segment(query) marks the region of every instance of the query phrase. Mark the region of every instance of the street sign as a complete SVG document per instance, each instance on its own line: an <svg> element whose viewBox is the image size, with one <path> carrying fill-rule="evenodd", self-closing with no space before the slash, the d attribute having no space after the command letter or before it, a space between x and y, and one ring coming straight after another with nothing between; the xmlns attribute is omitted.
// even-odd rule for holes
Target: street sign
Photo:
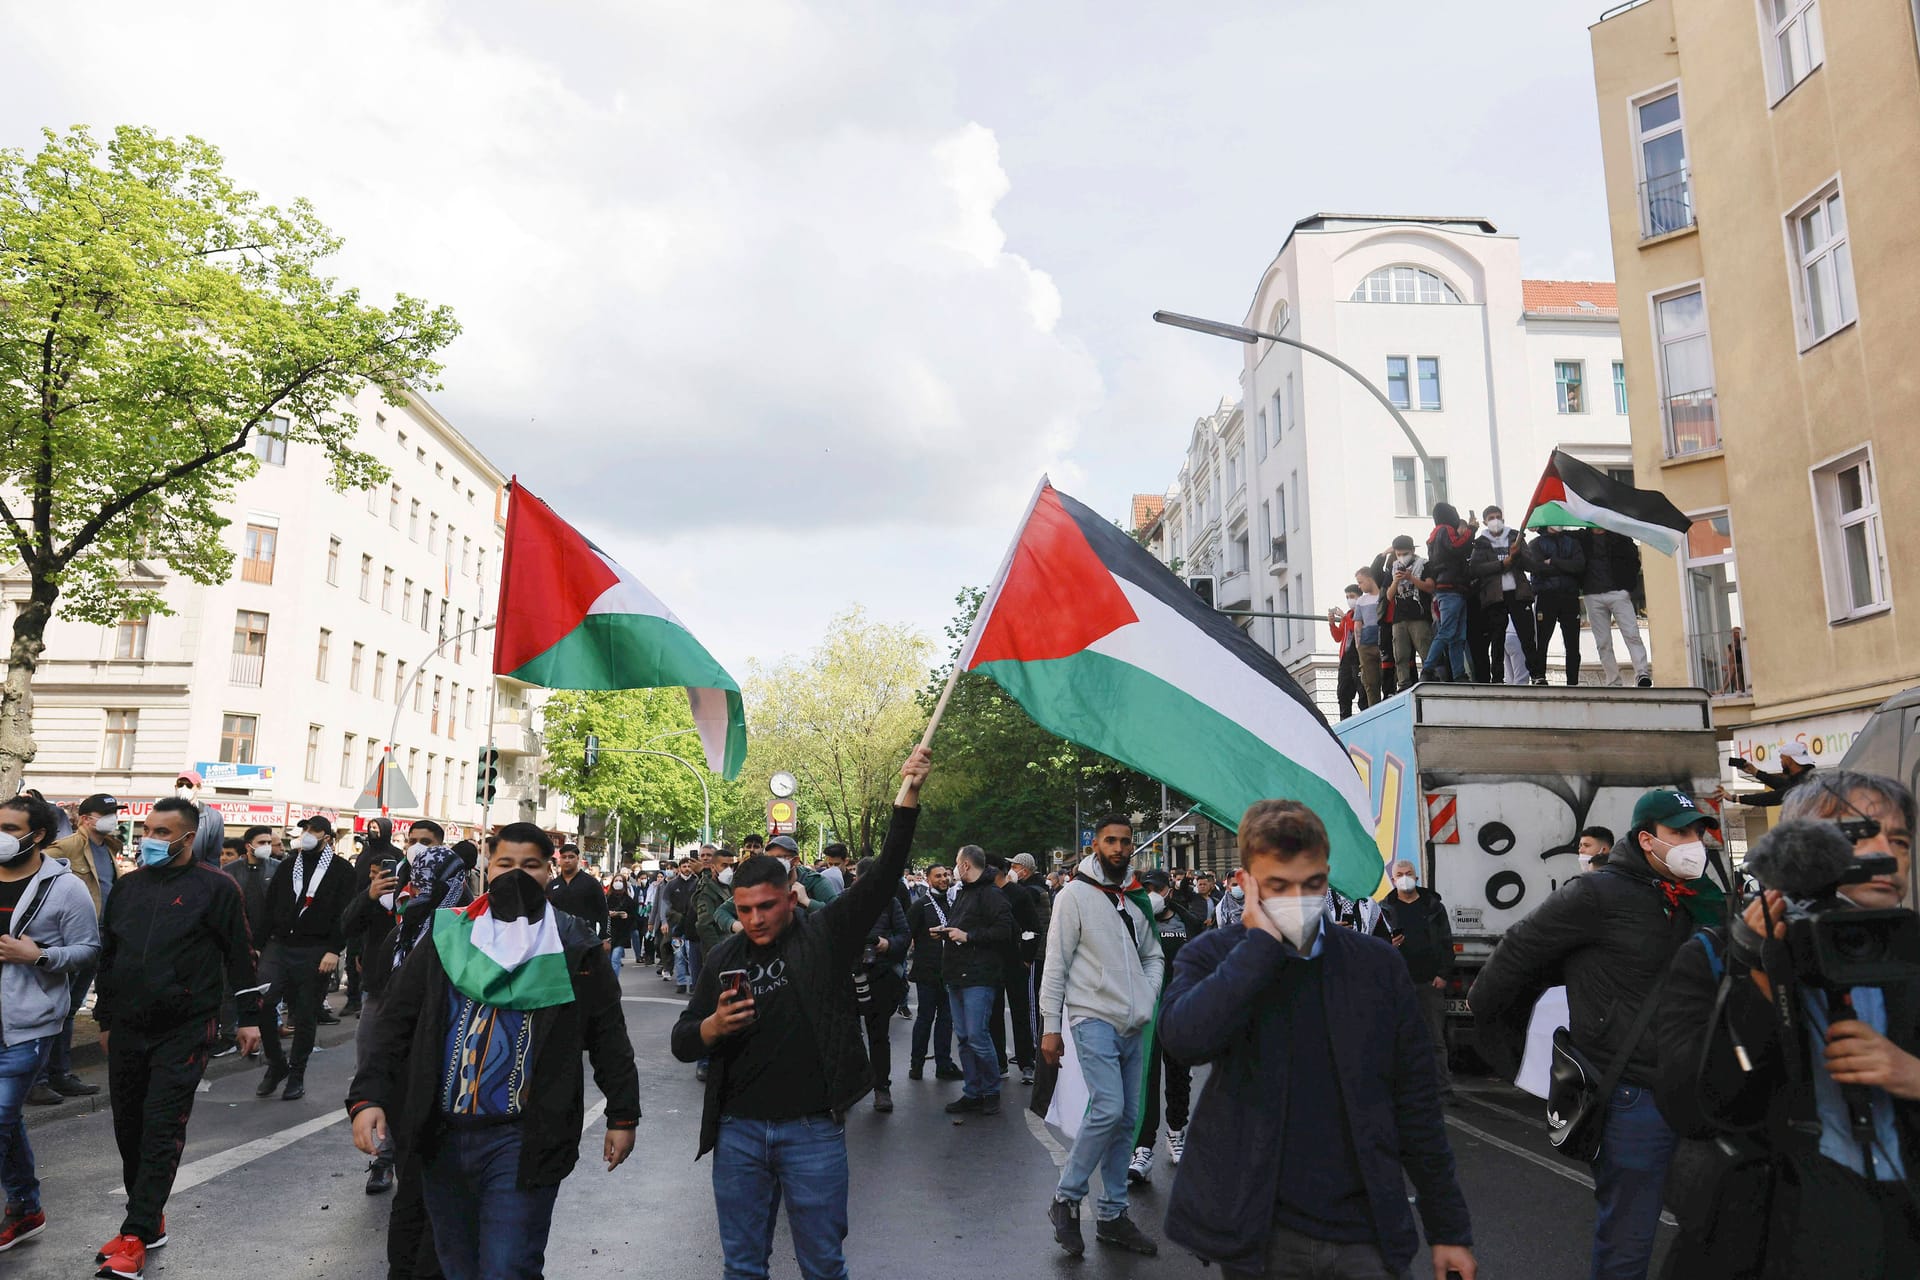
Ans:
<svg viewBox="0 0 1920 1280"><path fill-rule="evenodd" d="M200 774L205 786L258 788L271 786L276 779L275 765L202 761L194 764L194 771Z"/></svg>
<svg viewBox="0 0 1920 1280"><path fill-rule="evenodd" d="M793 800L777 798L769 800L767 807L769 835L793 835L797 833L797 806Z"/></svg>
<svg viewBox="0 0 1920 1280"><path fill-rule="evenodd" d="M1092 848L1095 833L1094 829L1082 828L1080 834L1080 844L1082 848Z"/></svg>
<svg viewBox="0 0 1920 1280"><path fill-rule="evenodd" d="M412 790L397 762L383 760L375 769L351 807L355 809L377 809L383 806L391 810L412 811L420 809L420 802ZM387 769L385 796L383 801L380 785L380 772L382 767Z"/></svg>

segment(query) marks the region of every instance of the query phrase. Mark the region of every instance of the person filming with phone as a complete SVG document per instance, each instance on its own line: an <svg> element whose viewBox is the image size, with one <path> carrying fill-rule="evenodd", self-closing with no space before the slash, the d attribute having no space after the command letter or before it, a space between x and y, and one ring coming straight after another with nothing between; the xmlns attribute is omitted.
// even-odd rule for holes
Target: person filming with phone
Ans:
<svg viewBox="0 0 1920 1280"><path fill-rule="evenodd" d="M880 857L869 873L815 912L798 912L787 866L777 856L750 856L737 867L729 889L740 927L704 957L691 999L672 1031L671 1050L683 1062L709 1059L697 1157L714 1152L712 1180L726 1275L766 1275L780 1200L784 1197L796 1259L806 1280L845 1278L849 1182L844 1117L873 1086L853 976L870 930L895 897L909 854L931 755L923 745L908 758Z"/></svg>

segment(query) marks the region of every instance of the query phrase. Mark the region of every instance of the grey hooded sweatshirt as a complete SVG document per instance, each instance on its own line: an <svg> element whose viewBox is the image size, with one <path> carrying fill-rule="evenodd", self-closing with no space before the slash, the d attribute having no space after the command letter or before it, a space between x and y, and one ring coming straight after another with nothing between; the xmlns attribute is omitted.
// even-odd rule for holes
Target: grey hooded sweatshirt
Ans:
<svg viewBox="0 0 1920 1280"><path fill-rule="evenodd" d="M16 963L0 964L0 1040L11 1046L59 1033L70 1010L70 974L95 962L100 950L98 926L90 892L62 858L43 857L39 870L31 878L14 914L15 921L25 921L24 936L36 942L48 957L49 967Z"/></svg>

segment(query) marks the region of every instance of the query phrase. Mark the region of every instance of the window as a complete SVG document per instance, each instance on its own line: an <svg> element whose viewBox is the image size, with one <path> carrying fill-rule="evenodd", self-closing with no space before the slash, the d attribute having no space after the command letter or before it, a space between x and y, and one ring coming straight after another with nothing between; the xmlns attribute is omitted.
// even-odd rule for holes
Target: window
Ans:
<svg viewBox="0 0 1920 1280"><path fill-rule="evenodd" d="M1416 517L1423 513L1419 510L1416 474L1416 458L1409 456L1397 456L1392 459L1392 486L1394 502L1394 515L1401 517Z"/></svg>
<svg viewBox="0 0 1920 1280"><path fill-rule="evenodd" d="M242 580L251 583L272 584L273 570L277 546L277 529L263 525L248 524L245 529L243 544Z"/></svg>
<svg viewBox="0 0 1920 1280"><path fill-rule="evenodd" d="M464 609L459 609L457 613L454 637L454 657L456 664L462 659L464 636L466 630Z"/></svg>
<svg viewBox="0 0 1920 1280"><path fill-rule="evenodd" d="M388 516L390 527L398 529L400 525L401 507L401 492L399 484L395 483L390 486L390 495Z"/></svg>
<svg viewBox="0 0 1920 1280"><path fill-rule="evenodd" d="M416 671L414 690L413 708L416 713L424 710L424 697L426 688L424 680L419 678Z"/></svg>
<svg viewBox="0 0 1920 1280"><path fill-rule="evenodd" d="M377 485L368 489L367 494L367 510L369 514L379 515L379 508L380 490Z"/></svg>
<svg viewBox="0 0 1920 1280"><path fill-rule="evenodd" d="M1246 573L1250 567L1250 552L1249 539L1244 528L1230 537L1228 547L1228 573Z"/></svg>
<svg viewBox="0 0 1920 1280"><path fill-rule="evenodd" d="M403 430L397 432L395 437L398 445L403 448L406 446L408 439L407 433Z"/></svg>
<svg viewBox="0 0 1920 1280"><path fill-rule="evenodd" d="M1615 407L1616 414L1623 415L1628 414L1628 408L1625 365L1620 361L1613 361L1612 367Z"/></svg>
<svg viewBox="0 0 1920 1280"><path fill-rule="evenodd" d="M487 580L487 549L484 545L478 549L478 557L476 573L476 579L484 584Z"/></svg>
<svg viewBox="0 0 1920 1280"><path fill-rule="evenodd" d="M1810 346L1858 319L1842 198L1836 181L1788 217L1795 252L1798 314L1803 346Z"/></svg>
<svg viewBox="0 0 1920 1280"><path fill-rule="evenodd" d="M432 596L430 591L423 590L421 608L419 615L419 628L424 632L428 630L430 618L432 611Z"/></svg>
<svg viewBox="0 0 1920 1280"><path fill-rule="evenodd" d="M376 652L376 658L373 675L372 696L377 699L382 698L383 694L387 660L387 655L384 651Z"/></svg>
<svg viewBox="0 0 1920 1280"><path fill-rule="evenodd" d="M1437 357L1418 357L1417 362L1419 405L1421 410L1438 411L1441 407L1439 361Z"/></svg>
<svg viewBox="0 0 1920 1280"><path fill-rule="evenodd" d="M463 760L459 766L459 795L468 795L469 763Z"/></svg>
<svg viewBox="0 0 1920 1280"><path fill-rule="evenodd" d="M341 543L339 539L329 537L325 572L326 582L330 585L338 586L338 579Z"/></svg>
<svg viewBox="0 0 1920 1280"><path fill-rule="evenodd" d="M1430 512L1433 506L1439 503L1449 501L1448 492L1447 459L1443 457L1429 457L1427 461L1425 490L1427 506L1426 511Z"/></svg>
<svg viewBox="0 0 1920 1280"><path fill-rule="evenodd" d="M401 615L404 622L412 622L414 587L414 581L408 577L404 582L402 596Z"/></svg>
<svg viewBox="0 0 1920 1280"><path fill-rule="evenodd" d="M1272 543L1273 533L1271 519L1271 500L1263 500L1260 505L1259 512L1258 534L1261 546L1265 548L1266 558L1271 562L1272 556Z"/></svg>
<svg viewBox="0 0 1920 1280"><path fill-rule="evenodd" d="M101 768L112 770L129 770L133 769L139 712L133 709L111 710L106 711Z"/></svg>
<svg viewBox="0 0 1920 1280"><path fill-rule="evenodd" d="M380 765L381 755L379 740L371 737L365 743L363 774L369 782L374 782L377 778L376 771Z"/></svg>
<svg viewBox="0 0 1920 1280"><path fill-rule="evenodd" d="M1668 451L1672 458L1719 447L1717 408L1703 291L1693 288L1655 301L1655 324Z"/></svg>
<svg viewBox="0 0 1920 1280"><path fill-rule="evenodd" d="M1736 563L1729 513L1722 509L1695 517L1688 531L1683 552L1688 633L1687 644L1693 682L1718 697L1749 694Z"/></svg>
<svg viewBox="0 0 1920 1280"><path fill-rule="evenodd" d="M430 511L428 529L428 548L430 552L438 552L440 543L440 519L436 513Z"/></svg>
<svg viewBox="0 0 1920 1280"><path fill-rule="evenodd" d="M304 776L307 781L315 782L319 781L319 763L321 727L316 725L310 725L307 733L304 772Z"/></svg>
<svg viewBox="0 0 1920 1280"><path fill-rule="evenodd" d="M1257 410L1255 442L1256 446L1256 458L1263 460L1267 456L1268 446L1268 414L1265 408Z"/></svg>
<svg viewBox="0 0 1920 1280"><path fill-rule="evenodd" d="M1560 361L1555 363L1556 394L1558 412L1562 414L1573 414L1584 413L1586 409L1583 393L1583 381L1584 365L1579 361Z"/></svg>
<svg viewBox="0 0 1920 1280"><path fill-rule="evenodd" d="M466 692L464 712L465 723L468 728L474 728L476 723L475 718L475 692L470 689Z"/></svg>
<svg viewBox="0 0 1920 1280"><path fill-rule="evenodd" d="M1282 630L1281 649L1291 649L1293 641L1293 629L1291 619L1282 618L1273 620ZM1289 585L1282 585L1279 589L1276 611L1283 614L1291 612L1291 597Z"/></svg>
<svg viewBox="0 0 1920 1280"><path fill-rule="evenodd" d="M1679 89L1672 88L1634 105L1640 169L1640 201L1643 239L1665 235L1694 225Z"/></svg>
<svg viewBox="0 0 1920 1280"><path fill-rule="evenodd" d="M1411 408L1408 359L1404 356L1388 356L1387 361L1387 396L1394 407L1403 410Z"/></svg>
<svg viewBox="0 0 1920 1280"><path fill-rule="evenodd" d="M1830 620L1839 621L1878 611L1890 603L1889 584L1876 474L1870 450L1863 448L1813 471L1816 516Z"/></svg>
<svg viewBox="0 0 1920 1280"><path fill-rule="evenodd" d="M1349 301L1381 303L1461 303L1461 298L1449 283L1433 272L1412 266L1393 266L1379 269L1368 275L1353 292Z"/></svg>
<svg viewBox="0 0 1920 1280"><path fill-rule="evenodd" d="M352 647L350 661L350 691L359 692L362 686L362 676L364 661L364 644L360 642L355 642Z"/></svg>
<svg viewBox="0 0 1920 1280"><path fill-rule="evenodd" d="M1292 521L1291 528L1297 532L1301 526L1301 500L1299 486L1298 471L1290 472L1289 483L1292 514Z"/></svg>
<svg viewBox="0 0 1920 1280"><path fill-rule="evenodd" d="M1775 101L1785 96L1823 62L1824 52L1817 0L1765 0L1762 8L1772 29L1768 53Z"/></svg>
<svg viewBox="0 0 1920 1280"><path fill-rule="evenodd" d="M436 734L440 732L443 683L443 677L435 676L431 710L430 733Z"/></svg>
<svg viewBox="0 0 1920 1280"><path fill-rule="evenodd" d="M339 766L338 787L350 787L354 785L353 772L353 758L355 753L356 735L352 733L344 733Z"/></svg>
<svg viewBox="0 0 1920 1280"><path fill-rule="evenodd" d="M460 571L463 575L468 572L471 557L472 541L470 537L463 537L460 564Z"/></svg>
<svg viewBox="0 0 1920 1280"><path fill-rule="evenodd" d="M1290 426L1297 426L1297 415L1295 411L1294 390L1294 376L1291 372L1286 375L1285 386L1285 414L1283 420L1283 425Z"/></svg>
<svg viewBox="0 0 1920 1280"><path fill-rule="evenodd" d="M421 503L418 499L410 500L408 523L408 535L411 540L418 541Z"/></svg>
<svg viewBox="0 0 1920 1280"><path fill-rule="evenodd" d="M316 664L316 679L322 682L328 681L328 669L330 657L331 631L322 627L319 631Z"/></svg>
<svg viewBox="0 0 1920 1280"><path fill-rule="evenodd" d="M424 466L426 461L426 455L423 447L416 447L415 454L416 460L419 464Z"/></svg>
<svg viewBox="0 0 1920 1280"><path fill-rule="evenodd" d="M1299 611L1303 613L1311 609L1311 594L1306 574L1302 572L1296 576L1295 598ZM1308 641L1311 637L1311 624L1307 619L1297 617L1286 622L1293 635L1292 643L1300 643Z"/></svg>
<svg viewBox="0 0 1920 1280"><path fill-rule="evenodd" d="M457 681L450 682L445 721L447 737L451 740L456 737L456 730L460 697L460 687Z"/></svg>
<svg viewBox="0 0 1920 1280"><path fill-rule="evenodd" d="M427 756L427 762L423 785L424 786L423 811L430 813L434 811L434 772L436 757L434 753L429 752Z"/></svg>
<svg viewBox="0 0 1920 1280"><path fill-rule="evenodd" d="M375 416L375 424L378 430L385 430L387 423L386 414L376 411Z"/></svg>
<svg viewBox="0 0 1920 1280"><path fill-rule="evenodd" d="M124 617L117 626L115 641L115 659L144 659L146 655L149 619L146 614Z"/></svg>
<svg viewBox="0 0 1920 1280"><path fill-rule="evenodd" d="M231 678L235 684L257 687L262 685L268 623L268 614L261 612L241 610L236 612L236 622L233 636Z"/></svg>
<svg viewBox="0 0 1920 1280"><path fill-rule="evenodd" d="M219 761L224 763L254 764L255 745L257 734L257 715L226 713L223 717L222 732L219 750Z"/></svg>
<svg viewBox="0 0 1920 1280"><path fill-rule="evenodd" d="M362 555L360 563L359 596L362 601L371 601L372 559L371 555Z"/></svg>
<svg viewBox="0 0 1920 1280"><path fill-rule="evenodd" d="M380 607L385 611L391 611L394 571L391 566L383 566Z"/></svg>
<svg viewBox="0 0 1920 1280"><path fill-rule="evenodd" d="M1243 480L1241 476L1243 449L1236 445L1230 445L1227 450L1225 474L1225 492L1230 495L1239 491L1243 486Z"/></svg>
<svg viewBox="0 0 1920 1280"><path fill-rule="evenodd" d="M253 454L267 464L282 466L286 464L288 434L290 430L289 418L275 417L261 425L252 438L251 445Z"/></svg>
<svg viewBox="0 0 1920 1280"><path fill-rule="evenodd" d="M407 665L404 660L396 660L394 674L394 701L396 706L400 706L403 701L405 692Z"/></svg>

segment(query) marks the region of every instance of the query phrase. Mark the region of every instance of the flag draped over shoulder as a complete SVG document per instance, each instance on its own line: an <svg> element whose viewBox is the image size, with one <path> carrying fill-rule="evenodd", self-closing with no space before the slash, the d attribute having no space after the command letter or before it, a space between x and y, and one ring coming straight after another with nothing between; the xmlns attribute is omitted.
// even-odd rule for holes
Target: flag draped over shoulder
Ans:
<svg viewBox="0 0 1920 1280"><path fill-rule="evenodd" d="M746 723L738 684L656 595L514 480L506 530L494 654L494 673L551 689L602 690L683 686L712 772L730 779L738 776L747 752Z"/></svg>
<svg viewBox="0 0 1920 1280"><path fill-rule="evenodd" d="M479 1003L506 1009L529 1010L565 1004L573 999L571 980L553 909L545 909L536 917L523 916L502 920L491 913L488 895L482 895L466 908L436 910L433 922L433 943L451 984L463 995Z"/></svg>
<svg viewBox="0 0 1920 1280"><path fill-rule="evenodd" d="M1598 527L1641 541L1668 555L1673 555L1693 522L1659 491L1639 489L1609 477L1563 451L1555 450L1530 502L1525 527Z"/></svg>
<svg viewBox="0 0 1920 1280"><path fill-rule="evenodd" d="M960 659L961 668L990 675L1041 727L1139 770L1194 800L1200 813L1233 830L1248 806L1259 799L1300 800L1322 818L1332 842L1332 882L1350 897L1374 894L1383 872L1368 795L1350 758L1318 709L1276 660L1117 527L1043 481L1006 563L981 609Z"/></svg>

